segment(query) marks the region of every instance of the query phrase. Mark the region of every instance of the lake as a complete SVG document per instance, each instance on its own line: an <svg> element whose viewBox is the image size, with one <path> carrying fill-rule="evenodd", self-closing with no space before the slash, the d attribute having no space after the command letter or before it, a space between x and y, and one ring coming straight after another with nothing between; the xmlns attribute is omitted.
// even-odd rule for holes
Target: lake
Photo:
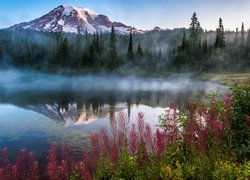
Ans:
<svg viewBox="0 0 250 180"><path fill-rule="evenodd" d="M221 93L228 93L228 88L215 83L187 78L147 78L131 76L127 77L100 74L96 75L73 76L67 75L53 75L30 72L24 72L12 70L0 71L0 148L8 147L11 158L15 157L19 149L24 147L31 151L36 152L36 157L39 159L46 157L51 142L64 142L68 144L76 157L81 157L84 150L88 149L89 143L89 135L99 131L100 126L108 126L110 117L115 116L120 112L124 112L128 117L130 123L135 123L138 112L143 112L145 117L145 121L155 127L158 122L158 116L163 113L165 109L171 101L175 101L180 109L184 109L189 98L207 94L212 91L217 91Z"/></svg>

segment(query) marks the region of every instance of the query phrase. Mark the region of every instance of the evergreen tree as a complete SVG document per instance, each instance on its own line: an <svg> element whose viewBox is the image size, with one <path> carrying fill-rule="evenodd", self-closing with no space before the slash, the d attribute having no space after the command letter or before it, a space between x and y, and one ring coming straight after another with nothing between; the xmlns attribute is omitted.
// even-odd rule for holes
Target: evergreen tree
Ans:
<svg viewBox="0 0 250 180"><path fill-rule="evenodd" d="M140 43L139 42L136 54L138 58L139 57L140 60L142 58L144 53Z"/></svg>
<svg viewBox="0 0 250 180"><path fill-rule="evenodd" d="M129 37L129 43L128 47L127 56L129 60L132 60L134 56L133 47L133 38L132 29L131 29Z"/></svg>
<svg viewBox="0 0 250 180"><path fill-rule="evenodd" d="M234 43L236 44L234 45L238 45L238 35L239 33L238 28L237 26L236 30Z"/></svg>
<svg viewBox="0 0 250 180"><path fill-rule="evenodd" d="M89 47L89 52L88 50L89 54L88 59L88 64L92 66L93 65L99 65L100 63L100 50L99 43L100 45L99 40L100 42L99 37L99 33L97 32L95 32L93 36L92 42L90 46Z"/></svg>
<svg viewBox="0 0 250 180"><path fill-rule="evenodd" d="M203 41L202 46L202 50L203 54L206 54L204 55L208 54L208 45L207 38Z"/></svg>
<svg viewBox="0 0 250 180"><path fill-rule="evenodd" d="M158 60L160 61L162 58L162 51L160 47L158 54Z"/></svg>
<svg viewBox="0 0 250 180"><path fill-rule="evenodd" d="M244 46L245 44L245 34L244 23L242 23L241 32L241 46Z"/></svg>
<svg viewBox="0 0 250 180"><path fill-rule="evenodd" d="M219 18L219 26L216 30L216 39L214 44L215 48L224 48L226 46L225 41L224 26L223 28L222 20L223 19Z"/></svg>
<svg viewBox="0 0 250 180"><path fill-rule="evenodd" d="M97 53L98 53L99 56L100 54L100 43L99 34L97 31L96 36L95 45Z"/></svg>
<svg viewBox="0 0 250 180"><path fill-rule="evenodd" d="M184 51L188 48L188 41L186 36L186 32L184 30L183 35L181 45L179 48L179 50Z"/></svg>
<svg viewBox="0 0 250 180"><path fill-rule="evenodd" d="M117 57L116 43L117 43L116 35L114 26L112 25L110 37L109 52L109 67L112 71L114 69L118 66Z"/></svg>
<svg viewBox="0 0 250 180"><path fill-rule="evenodd" d="M88 46L88 32L86 28L85 32L85 36L86 46Z"/></svg>
<svg viewBox="0 0 250 180"><path fill-rule="evenodd" d="M246 54L248 59L250 59L250 30L249 28L248 32L246 44Z"/></svg>
<svg viewBox="0 0 250 180"><path fill-rule="evenodd" d="M192 45L196 45L199 42L202 30L199 22L197 16L197 15L194 11L192 18L191 17L191 22L189 30L190 30L190 34L189 38L192 44Z"/></svg>
<svg viewBox="0 0 250 180"><path fill-rule="evenodd" d="M102 56L104 52L104 40L102 30L100 33L100 37L99 48L100 56Z"/></svg>
<svg viewBox="0 0 250 180"><path fill-rule="evenodd" d="M65 37L61 45L60 54L60 65L63 66L67 65L67 63L69 56L69 52L68 48L69 50L68 43L68 39L66 38Z"/></svg>

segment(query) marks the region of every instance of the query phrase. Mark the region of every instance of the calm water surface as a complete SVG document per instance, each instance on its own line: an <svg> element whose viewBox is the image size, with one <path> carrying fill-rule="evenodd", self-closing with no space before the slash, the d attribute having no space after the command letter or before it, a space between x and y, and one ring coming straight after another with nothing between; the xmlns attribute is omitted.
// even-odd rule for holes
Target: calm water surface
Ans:
<svg viewBox="0 0 250 180"><path fill-rule="evenodd" d="M180 109L184 109L188 98L209 93L211 91L218 91L225 94L228 91L226 87L214 83L198 80L193 80L186 78L169 78L165 79L151 78L125 77L106 76L102 75L68 76L50 75L10 70L8 71L0 71L0 148L8 147L10 152L10 157L14 157L20 148L25 147L31 151L35 151L38 159L46 157L51 142L64 142L70 145L75 156L81 156L83 151L88 147L89 135L99 130L100 126L109 126L109 116L116 116L119 112L123 112L127 114L131 123L135 122L138 112L143 112L147 122L153 126L157 124L159 115L163 113L170 101L176 101Z"/></svg>

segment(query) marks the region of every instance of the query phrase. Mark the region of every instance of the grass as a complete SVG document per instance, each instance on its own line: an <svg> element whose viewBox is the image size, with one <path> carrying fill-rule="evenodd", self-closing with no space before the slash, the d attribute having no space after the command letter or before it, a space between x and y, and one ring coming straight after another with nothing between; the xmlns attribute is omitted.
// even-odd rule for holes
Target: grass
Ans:
<svg viewBox="0 0 250 180"><path fill-rule="evenodd" d="M249 72L245 72L243 73L207 73L203 75L203 78L207 80L214 81L212 82L217 82L225 85L232 86L236 84L241 85L248 84L249 86L250 82L250 74Z"/></svg>

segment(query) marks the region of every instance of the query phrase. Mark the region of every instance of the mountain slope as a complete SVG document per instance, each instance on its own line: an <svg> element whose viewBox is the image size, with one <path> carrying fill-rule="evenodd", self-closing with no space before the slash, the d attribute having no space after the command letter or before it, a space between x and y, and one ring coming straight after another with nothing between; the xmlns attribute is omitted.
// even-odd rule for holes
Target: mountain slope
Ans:
<svg viewBox="0 0 250 180"><path fill-rule="evenodd" d="M86 8L80 8L72 6L61 5L51 11L47 14L41 17L36 19L29 22L20 23L10 27L10 29L16 30L17 29L27 29L40 31L51 32L79 33L84 34L87 32L93 34L96 32L100 32L107 33L111 31L112 24L113 24L118 34L128 34L131 29L136 33L143 33L143 31L131 27L119 22L111 22L109 18L104 15L100 15Z"/></svg>

